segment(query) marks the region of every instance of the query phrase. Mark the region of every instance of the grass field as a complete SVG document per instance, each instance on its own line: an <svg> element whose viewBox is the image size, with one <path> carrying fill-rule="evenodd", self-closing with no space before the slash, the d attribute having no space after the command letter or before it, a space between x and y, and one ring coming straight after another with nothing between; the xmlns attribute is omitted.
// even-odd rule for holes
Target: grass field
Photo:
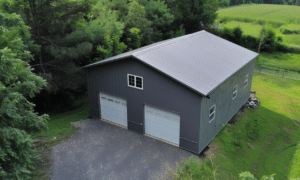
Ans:
<svg viewBox="0 0 300 180"><path fill-rule="evenodd" d="M255 23L250 23L235 21L228 21L230 22L220 24L220 26L225 27L232 29L236 27L240 27L242 30L244 35L250 35L256 37L260 37L260 32L262 28L263 27L259 24Z"/></svg>
<svg viewBox="0 0 300 180"><path fill-rule="evenodd" d="M224 27L231 28L240 27L242 30L244 35L250 35L259 38L260 34L263 24L269 26L270 26L276 30L277 36L283 36L283 41L288 47L292 48L296 51L300 51L300 8L297 6L282 5L260 4L254 4L252 5L243 5L221 9L217 11L218 15L218 19L216 22L219 26ZM221 21L223 23L217 23Z"/></svg>
<svg viewBox="0 0 300 180"><path fill-rule="evenodd" d="M221 9L217 11L219 20L220 19L237 20L239 21L250 22L270 23L278 27L285 24L300 24L300 8L297 6L282 5L260 4L253 4L251 5L244 5L232 7Z"/></svg>
<svg viewBox="0 0 300 180"><path fill-rule="evenodd" d="M289 117L289 111L288 110L292 108L290 98L298 110L297 114L300 118L300 81L289 80L282 78L254 72L252 90L256 91L261 104L259 108L255 110L246 108L244 114L237 117L237 122L233 125L227 124L225 127L212 142L212 147L217 147L214 151L215 157L213 160L216 171L217 179L238 179L239 172L250 171L258 180L264 175L276 174L275 179L279 179L300 178L300 162L296 160L300 158L300 144L299 146L300 133L299 129L293 123ZM295 119L296 115L290 117Z"/></svg>
<svg viewBox="0 0 300 180"><path fill-rule="evenodd" d="M300 49L300 34L287 34L285 35L284 36L284 42L290 46L297 47Z"/></svg>
<svg viewBox="0 0 300 180"><path fill-rule="evenodd" d="M300 72L300 54L294 53L287 53L277 52L275 53L260 53L259 57L256 61L255 63L256 65L260 65L272 67L281 69L285 69L287 70Z"/></svg>

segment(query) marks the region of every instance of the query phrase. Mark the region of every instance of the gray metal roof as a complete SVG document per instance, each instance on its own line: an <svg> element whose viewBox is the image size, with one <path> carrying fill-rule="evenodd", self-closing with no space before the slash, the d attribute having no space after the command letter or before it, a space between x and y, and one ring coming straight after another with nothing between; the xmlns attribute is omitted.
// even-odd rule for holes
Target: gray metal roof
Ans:
<svg viewBox="0 0 300 180"><path fill-rule="evenodd" d="M198 32L183 36L163 41L130 51L83 67L84 68L95 66L132 56L162 72L181 83L205 96L206 96L249 62L259 55L252 51L223 39L204 30Z"/></svg>

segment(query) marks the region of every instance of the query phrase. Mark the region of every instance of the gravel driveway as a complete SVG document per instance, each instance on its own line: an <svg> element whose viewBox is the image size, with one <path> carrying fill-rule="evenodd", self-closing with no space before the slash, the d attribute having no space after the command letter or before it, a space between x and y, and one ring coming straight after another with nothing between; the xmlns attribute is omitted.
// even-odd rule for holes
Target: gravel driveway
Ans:
<svg viewBox="0 0 300 180"><path fill-rule="evenodd" d="M52 180L90 180L94 179L115 180L137 180L168 179L166 168L176 168L176 161L180 161L182 157L188 158L193 156L201 161L196 155L192 153L153 139L127 130L107 123L97 119L88 119L72 123L76 126L81 126L80 130L66 141L53 147L51 154L51 164L50 171L53 171Z"/></svg>

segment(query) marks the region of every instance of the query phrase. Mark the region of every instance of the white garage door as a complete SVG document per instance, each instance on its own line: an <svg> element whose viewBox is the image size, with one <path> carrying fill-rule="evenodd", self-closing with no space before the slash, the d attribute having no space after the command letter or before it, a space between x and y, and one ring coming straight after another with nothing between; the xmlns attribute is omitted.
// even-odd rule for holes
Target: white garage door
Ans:
<svg viewBox="0 0 300 180"><path fill-rule="evenodd" d="M145 134L149 135L168 141L177 145L179 145L180 122L180 115L167 111L149 106L145 105Z"/></svg>
<svg viewBox="0 0 300 180"><path fill-rule="evenodd" d="M101 93L100 94L100 104L101 114L101 118L107 120L121 125L127 127L127 103L125 99L120 98L105 94Z"/></svg>

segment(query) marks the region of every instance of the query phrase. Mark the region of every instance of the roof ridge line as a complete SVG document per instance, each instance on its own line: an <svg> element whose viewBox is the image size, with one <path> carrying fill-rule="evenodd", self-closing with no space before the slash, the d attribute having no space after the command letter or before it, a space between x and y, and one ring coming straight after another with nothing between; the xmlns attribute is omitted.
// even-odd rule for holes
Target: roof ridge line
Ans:
<svg viewBox="0 0 300 180"><path fill-rule="evenodd" d="M169 39L169 41L167 40L166 42L162 43L156 45L145 49L137 52L132 53L130 54L136 57L146 52L147 52L157 49L157 48L166 46L179 41L183 39L184 39L200 34L207 32L208 31L202 30L201 31L186 35L174 38L173 40Z"/></svg>

